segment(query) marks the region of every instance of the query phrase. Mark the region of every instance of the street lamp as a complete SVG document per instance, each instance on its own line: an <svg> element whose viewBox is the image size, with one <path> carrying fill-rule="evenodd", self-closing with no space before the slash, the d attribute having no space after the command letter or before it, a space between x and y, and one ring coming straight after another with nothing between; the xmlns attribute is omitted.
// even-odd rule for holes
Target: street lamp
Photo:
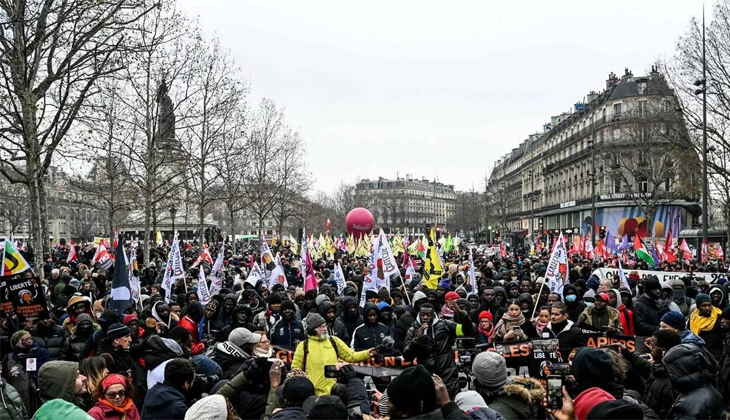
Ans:
<svg viewBox="0 0 730 420"><path fill-rule="evenodd" d="M702 164L703 169L702 196L702 243L697 247L698 251L698 256L701 255L702 246L707 243L708 237L708 224L709 220L708 201L708 173L707 156L708 152L707 131L706 87L706 47L704 7L703 7L702 56L702 65L703 75L702 79L695 81L694 85L702 88L695 89L694 94L697 95L702 94L703 121Z"/></svg>
<svg viewBox="0 0 730 420"><path fill-rule="evenodd" d="M175 234L175 217L178 209L173 205L170 209L170 213L172 224L172 236L174 240Z"/></svg>

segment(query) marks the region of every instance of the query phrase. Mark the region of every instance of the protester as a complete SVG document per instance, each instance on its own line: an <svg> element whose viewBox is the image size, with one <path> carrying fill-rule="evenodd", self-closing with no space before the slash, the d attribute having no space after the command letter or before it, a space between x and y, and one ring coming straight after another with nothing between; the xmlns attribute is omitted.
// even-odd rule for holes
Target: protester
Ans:
<svg viewBox="0 0 730 420"><path fill-rule="evenodd" d="M720 359L723 346L722 341L723 335L721 329L721 324L719 316L723 311L712 304L710 296L700 293L695 297L696 308L691 312L688 323L690 331L705 341L707 348L716 360Z"/></svg>
<svg viewBox="0 0 730 420"><path fill-rule="evenodd" d="M188 409L188 404L186 393L191 387L195 379L195 367L192 362L186 359L177 358L170 361L165 367L165 381L157 384L148 391L145 397L141 418L145 420L169 420L176 419L183 420Z"/></svg>
<svg viewBox="0 0 730 420"><path fill-rule="evenodd" d="M96 420L140 420L140 413L134 403L134 389L125 377L117 374L111 374L102 380L101 386L97 388L96 393L97 403L87 413Z"/></svg>
<svg viewBox="0 0 730 420"><path fill-rule="evenodd" d="M12 354L5 356L4 363L3 372L5 372L9 382L18 392L21 396L24 404L30 413L35 412L40 405L38 399L38 388L42 388L39 382L39 372L45 364L49 363L49 356L47 351L34 342L29 332L25 330L20 330L11 335L10 341L13 346Z"/></svg>
<svg viewBox="0 0 730 420"><path fill-rule="evenodd" d="M697 347L691 344L680 344L665 353L662 361L672 384L672 388L680 394L666 417L673 419L696 418L716 419L721 418L724 404L722 396L713 385L713 377L709 374L709 370L714 361L710 361L705 354L697 351Z"/></svg>
<svg viewBox="0 0 730 420"><path fill-rule="evenodd" d="M0 419L7 420L23 420L29 418L25 405L21 396L15 388L7 382L4 378L0 377L0 399L3 403L0 407ZM0 368L0 374L3 372Z"/></svg>
<svg viewBox="0 0 730 420"><path fill-rule="evenodd" d="M403 419L414 418L433 418L468 419L464 412L450 399L449 394L443 382L439 377L428 372L424 367L420 366L410 367L406 369L393 379L388 387L388 413L391 418L399 418Z"/></svg>

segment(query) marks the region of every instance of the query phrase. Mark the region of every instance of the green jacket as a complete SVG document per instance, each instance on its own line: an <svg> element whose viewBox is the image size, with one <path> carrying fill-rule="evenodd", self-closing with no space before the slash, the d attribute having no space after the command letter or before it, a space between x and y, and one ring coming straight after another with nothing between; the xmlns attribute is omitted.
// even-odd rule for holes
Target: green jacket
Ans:
<svg viewBox="0 0 730 420"><path fill-rule="evenodd" d="M79 364L75 362L61 361L51 361L44 364L41 368L38 375L38 386L40 390L40 398L42 403L55 399L62 399L73 404L76 402L75 384L79 371Z"/></svg>
<svg viewBox="0 0 730 420"><path fill-rule="evenodd" d="M17 390L12 386L7 383L5 379L0 379L0 420L15 420L26 419L29 417L27 413L21 397Z"/></svg>
<svg viewBox="0 0 730 420"><path fill-rule="evenodd" d="M370 356L369 350L364 350L357 352L353 351L350 347L337 337L332 337L337 348L337 353L331 343L330 339L324 339L311 335L308 339L308 352L306 364L306 372L315 387L315 394L319 396L329 395L332 387L336 383L336 379L328 378L324 377L324 365L336 365L338 362L338 358L350 363L357 363L369 360ZM300 342L296 349L291 367L301 369L304 364L304 342Z"/></svg>
<svg viewBox="0 0 730 420"><path fill-rule="evenodd" d="M60 419L69 420L95 420L81 409L71 403L61 399L53 399L43 404L34 415L33 420L56 420Z"/></svg>

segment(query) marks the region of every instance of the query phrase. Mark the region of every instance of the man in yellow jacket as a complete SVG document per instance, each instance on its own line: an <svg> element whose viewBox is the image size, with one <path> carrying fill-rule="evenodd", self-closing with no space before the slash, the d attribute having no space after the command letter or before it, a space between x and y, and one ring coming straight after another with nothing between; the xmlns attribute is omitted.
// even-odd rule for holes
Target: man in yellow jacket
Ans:
<svg viewBox="0 0 730 420"><path fill-rule="evenodd" d="M327 326L324 318L316 312L310 312L305 321L309 337L297 345L292 364L292 368L298 368L304 370L308 375L315 387L315 392L317 396L329 395L332 388L337 379L325 377L325 366L332 366L331 370L337 365L340 359L350 363L356 363L368 360L377 353L374 348L357 352L353 351L350 347L337 337L327 334Z"/></svg>

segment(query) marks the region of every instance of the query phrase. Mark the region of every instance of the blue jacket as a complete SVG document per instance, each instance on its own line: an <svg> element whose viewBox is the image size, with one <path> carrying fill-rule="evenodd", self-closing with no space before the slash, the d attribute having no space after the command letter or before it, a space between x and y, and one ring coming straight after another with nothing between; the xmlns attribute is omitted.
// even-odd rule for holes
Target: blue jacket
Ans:
<svg viewBox="0 0 730 420"><path fill-rule="evenodd" d="M160 420L183 419L188 408L185 395L179 390L165 383L158 383L147 392L144 401L143 409L141 415L141 419L146 420Z"/></svg>
<svg viewBox="0 0 730 420"><path fill-rule="evenodd" d="M296 348L297 344L305 339L305 332L301 321L296 320L292 320L292 322L287 322L282 318L277 321L272 328L272 331L270 340L272 345L285 347L293 349Z"/></svg>

